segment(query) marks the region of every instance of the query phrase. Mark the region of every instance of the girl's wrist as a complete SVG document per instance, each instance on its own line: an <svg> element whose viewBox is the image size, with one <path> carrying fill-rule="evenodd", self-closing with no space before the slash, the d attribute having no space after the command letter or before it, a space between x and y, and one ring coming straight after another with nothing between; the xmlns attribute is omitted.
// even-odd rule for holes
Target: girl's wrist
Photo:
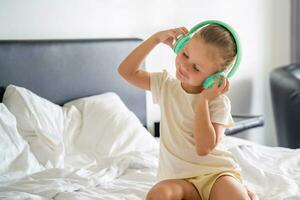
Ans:
<svg viewBox="0 0 300 200"><path fill-rule="evenodd" d="M199 101L206 102L210 101L208 100L210 99L203 94L200 94L199 97Z"/></svg>
<svg viewBox="0 0 300 200"><path fill-rule="evenodd" d="M198 106L203 106L207 104L208 104L209 100L203 95L200 94L196 104L196 108L200 107Z"/></svg>
<svg viewBox="0 0 300 200"><path fill-rule="evenodd" d="M151 41L152 39L155 44L159 44L161 42L159 36L158 38L157 33L153 34L152 37L151 35L149 39L150 39Z"/></svg>

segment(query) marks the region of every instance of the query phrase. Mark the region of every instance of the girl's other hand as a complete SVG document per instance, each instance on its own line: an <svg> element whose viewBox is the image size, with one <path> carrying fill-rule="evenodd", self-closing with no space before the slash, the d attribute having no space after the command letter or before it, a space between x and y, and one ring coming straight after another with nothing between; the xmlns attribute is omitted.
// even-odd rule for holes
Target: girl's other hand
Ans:
<svg viewBox="0 0 300 200"><path fill-rule="evenodd" d="M228 79L223 76L222 77L222 83L219 87L218 85L219 85L218 77L215 77L214 81L215 81L214 85L211 88L205 89L200 93L200 98L204 98L206 100L210 101L216 97L227 92L229 89L229 83Z"/></svg>
<svg viewBox="0 0 300 200"><path fill-rule="evenodd" d="M188 30L188 29L184 27L181 27L177 28L161 31L154 34L154 36L158 41L163 43L166 44L172 48L175 41L179 36L180 35L186 36L185 35L187 34Z"/></svg>

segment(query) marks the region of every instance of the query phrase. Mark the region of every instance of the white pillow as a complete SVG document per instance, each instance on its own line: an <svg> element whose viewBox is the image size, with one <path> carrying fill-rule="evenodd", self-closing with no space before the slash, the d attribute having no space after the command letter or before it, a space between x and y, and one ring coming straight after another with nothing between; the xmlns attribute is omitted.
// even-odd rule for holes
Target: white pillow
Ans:
<svg viewBox="0 0 300 200"><path fill-rule="evenodd" d="M80 167L92 164L96 162L100 162L103 157L115 156L132 151L137 151L145 153L152 153L157 151L158 147L157 143L153 137L143 126L138 119L125 105L119 97L114 93L107 93L79 99L69 102L62 107L44 99L24 88L11 85L6 88L3 101L11 112L15 115L18 129L23 138L28 142L33 153L42 164L47 167L63 167L65 162L70 166L75 167Z"/></svg>
<svg viewBox="0 0 300 200"><path fill-rule="evenodd" d="M6 178L11 178L15 175L24 175L34 173L40 171L44 169L39 163L31 152L28 144L19 134L17 130L16 119L9 111L4 104L0 103L0 150L1 148L0 154L0 158L1 162L0 167L0 181Z"/></svg>
<svg viewBox="0 0 300 200"><path fill-rule="evenodd" d="M86 163L94 161L101 162L101 159L105 157L117 156L132 151L137 151L145 153L152 153L158 150L158 145L154 138L143 126L133 112L128 109L116 93L106 93L104 94L83 98L72 101L64 105L64 109L69 111L69 121L65 125L65 138L67 150L68 153L76 152L77 158L79 158ZM79 159L77 159L77 164L79 163ZM81 124L77 123L81 121Z"/></svg>
<svg viewBox="0 0 300 200"><path fill-rule="evenodd" d="M6 89L3 98L3 102L14 116L16 117L18 130L22 137L29 143L31 150L41 164L47 167L63 167L64 161L64 157L63 132L64 124L63 112L61 107L43 98L24 88L10 85Z"/></svg>

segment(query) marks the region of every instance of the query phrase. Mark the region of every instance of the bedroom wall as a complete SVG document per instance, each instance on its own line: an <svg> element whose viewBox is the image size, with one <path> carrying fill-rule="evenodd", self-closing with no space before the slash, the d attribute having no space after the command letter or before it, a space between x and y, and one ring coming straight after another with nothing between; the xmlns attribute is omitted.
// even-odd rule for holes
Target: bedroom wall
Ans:
<svg viewBox="0 0 300 200"><path fill-rule="evenodd" d="M290 17L290 2L278 0L247 0L243 1L235 0L226 1L218 0L179 0L175 1L169 0L162 1L158 0L148 1L133 0L129 1L119 0L112 1L96 0L30 0L26 1L8 0L0 0L0 39L43 39L66 38L103 38L136 37L145 39L155 32L165 29L181 26L191 27L202 20L211 19L224 20L233 26L239 34L243 48L243 57L239 71L231 80L231 91L229 95L232 101L232 113L239 114L262 114L265 118L265 127L250 131L241 136L260 143L273 146L277 144L273 120L268 81L269 73L272 69L290 62ZM146 61L148 71L156 71L165 68L174 73L174 60L175 56L171 50L165 46L159 45L149 56ZM159 108L152 103L150 94L147 94L148 100L148 126L153 132L153 122L159 119Z"/></svg>

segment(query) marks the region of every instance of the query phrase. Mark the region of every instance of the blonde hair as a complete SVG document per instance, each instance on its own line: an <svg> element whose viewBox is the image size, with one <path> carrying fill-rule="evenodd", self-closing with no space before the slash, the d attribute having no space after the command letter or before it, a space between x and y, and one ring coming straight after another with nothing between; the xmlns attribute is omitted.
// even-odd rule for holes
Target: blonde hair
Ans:
<svg viewBox="0 0 300 200"><path fill-rule="evenodd" d="M225 28L219 25L207 25L194 34L193 37L198 38L202 38L206 43L214 46L220 49L221 51L221 55L224 61L221 67L224 69L226 69L231 66L231 65L235 58L237 53L236 45L234 40L229 31Z"/></svg>

